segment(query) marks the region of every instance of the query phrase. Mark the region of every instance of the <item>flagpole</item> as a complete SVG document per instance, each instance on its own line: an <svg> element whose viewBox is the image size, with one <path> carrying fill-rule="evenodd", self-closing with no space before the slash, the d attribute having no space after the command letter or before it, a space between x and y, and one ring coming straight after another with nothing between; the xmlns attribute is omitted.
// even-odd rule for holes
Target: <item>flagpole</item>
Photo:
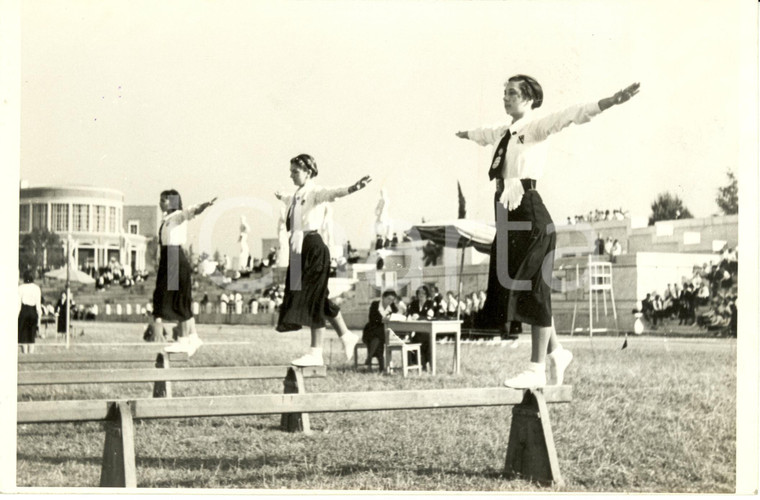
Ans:
<svg viewBox="0 0 760 500"><path fill-rule="evenodd" d="M71 240L71 236L70 232L67 236L67 248L66 271L66 343L66 349L70 348L69 347L70 339L70 308L71 304L70 291L70 272L71 250L70 246Z"/></svg>
<svg viewBox="0 0 760 500"><path fill-rule="evenodd" d="M459 275L458 291L457 304L457 316L456 318L458 322L460 319L461 300L463 284L463 269L465 257L465 253L466 249L472 240L471 236L466 245L462 246L462 252L460 264Z"/></svg>

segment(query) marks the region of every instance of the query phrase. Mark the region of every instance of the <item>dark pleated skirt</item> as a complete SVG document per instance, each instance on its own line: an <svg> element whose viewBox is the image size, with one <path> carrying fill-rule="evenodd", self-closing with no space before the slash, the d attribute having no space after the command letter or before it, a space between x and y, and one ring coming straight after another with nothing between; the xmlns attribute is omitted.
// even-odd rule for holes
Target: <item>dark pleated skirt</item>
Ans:
<svg viewBox="0 0 760 500"><path fill-rule="evenodd" d="M153 316L171 321L185 321L192 318L192 287L191 266L181 246L161 246L159 266L156 278L156 286L153 296Z"/></svg>
<svg viewBox="0 0 760 500"><path fill-rule="evenodd" d="M37 331L38 320L38 316L35 305L33 306L22 304L18 319L18 343L23 344L29 344L34 343Z"/></svg>
<svg viewBox="0 0 760 500"><path fill-rule="evenodd" d="M495 196L497 219L497 233L491 248L486 302L478 317L477 326L483 328L505 328L506 323L517 322L546 327L552 325L551 288L549 283L553 267L556 238L551 217L538 192L532 189L526 191L518 208L508 212ZM530 223L529 230L507 227L507 221L514 223Z"/></svg>
<svg viewBox="0 0 760 500"><path fill-rule="evenodd" d="M66 308L69 307L68 301L63 303L59 303L58 308L57 329L57 333L65 334L67 330L68 320L66 313Z"/></svg>
<svg viewBox="0 0 760 500"><path fill-rule="evenodd" d="M285 291L278 318L277 331L288 331L297 330L304 326L324 327L326 317L336 317L341 309L329 299L328 284L330 265L330 255L329 250L318 233L312 232L305 235L300 256L291 254L286 278Z"/></svg>

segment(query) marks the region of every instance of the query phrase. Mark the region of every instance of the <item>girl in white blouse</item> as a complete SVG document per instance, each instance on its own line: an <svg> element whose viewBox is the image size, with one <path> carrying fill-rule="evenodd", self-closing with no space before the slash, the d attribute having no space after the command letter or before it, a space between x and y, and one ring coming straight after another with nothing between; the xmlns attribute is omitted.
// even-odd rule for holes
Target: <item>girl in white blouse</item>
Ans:
<svg viewBox="0 0 760 500"><path fill-rule="evenodd" d="M544 92L536 80L526 75L514 75L505 83L503 100L505 111L512 119L509 125L456 132L457 137L473 140L481 145L496 144L489 175L496 185L494 202L497 233L491 248L487 297L479 318L481 327L498 327L505 333L512 322L531 324L531 363L527 370L505 381L506 386L516 388L542 387L546 385L545 362L548 350L550 362L550 383L562 385L565 370L573 355L559 344L554 326L551 308L551 288L544 275L551 276L556 238L551 217L536 189L536 181L543 176L547 150L545 139L572 124L583 124L613 105L626 102L639 91L639 84L635 83L609 97L595 102L571 107L539 118L533 114L533 109L541 107Z"/></svg>
<svg viewBox="0 0 760 500"><path fill-rule="evenodd" d="M39 286L34 283L33 271L25 271L23 277L24 283L18 286L19 303L18 326L18 341L22 353L33 353L35 338L40 326L42 316L41 293Z"/></svg>
<svg viewBox="0 0 760 500"><path fill-rule="evenodd" d="M187 222L202 212L214 203L216 199L184 209L180 195L175 189L162 191L159 201L159 205L163 213L162 223L159 232L160 259L156 279L156 286L153 296L153 313L154 319L153 328L162 329L162 319L176 320L178 324L179 336L176 343L165 348L166 352L186 352L191 356L202 343L197 334L192 308L192 270L183 248L187 241Z"/></svg>
<svg viewBox="0 0 760 500"><path fill-rule="evenodd" d="M276 329L281 332L297 330L304 326L311 327L311 350L291 363L297 366L320 366L324 364L322 353L322 340L325 329L325 320L329 321L341 339L348 361L352 358L358 336L348 330L337 305L328 298L328 282L330 266L330 252L323 240L329 221L327 215L330 203L339 198L363 189L371 180L368 175L349 187L327 188L316 185L313 179L319 173L314 158L307 154L300 154L290 161L290 176L297 189L293 195L284 195L278 192L274 195L287 206L286 226L290 234L290 254L283 301L281 305Z"/></svg>

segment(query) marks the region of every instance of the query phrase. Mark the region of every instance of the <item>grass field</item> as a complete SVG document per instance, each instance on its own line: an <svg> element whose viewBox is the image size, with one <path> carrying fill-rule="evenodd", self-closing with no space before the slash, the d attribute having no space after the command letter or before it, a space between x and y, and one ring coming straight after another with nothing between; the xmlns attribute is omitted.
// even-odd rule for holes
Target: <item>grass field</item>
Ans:
<svg viewBox="0 0 760 500"><path fill-rule="evenodd" d="M328 490L553 491L524 481L507 481L502 477L511 417L511 407L311 414L312 437L278 431L279 416L137 421L135 446L138 486L150 488L309 489ZM626 350L622 338L563 337L563 342L576 355L565 382L574 386L573 403L549 406L565 492L673 492L734 493L736 473L736 339L686 339L629 337ZM325 353L328 378L306 380L308 392L368 391L494 386L523 366L529 356L529 337L523 334L517 346L464 343L461 376L450 374L453 345L439 345L439 375L401 377L354 371L345 361L335 334L328 331ZM98 486L104 437L102 423L19 425L17 436L17 486L68 487ZM191 360L189 366L286 364L308 345L308 331L279 334L269 328L199 325L199 332L206 343ZM156 344L140 344L142 325L86 323L84 336L75 336L70 350L96 353L115 348L157 350ZM19 390L18 400L151 397L151 384L93 385L30 387ZM174 382L174 396L267 393L282 393L282 381ZM50 335L37 346L40 352L63 350ZM20 365L20 369L53 369L36 365ZM132 343L136 345L116 347L106 343Z"/></svg>

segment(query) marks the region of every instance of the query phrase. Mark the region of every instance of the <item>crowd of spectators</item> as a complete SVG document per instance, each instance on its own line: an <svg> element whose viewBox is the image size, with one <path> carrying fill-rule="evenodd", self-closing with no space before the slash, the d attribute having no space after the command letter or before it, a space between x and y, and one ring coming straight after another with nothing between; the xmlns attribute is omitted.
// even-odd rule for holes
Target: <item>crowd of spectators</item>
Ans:
<svg viewBox="0 0 760 500"><path fill-rule="evenodd" d="M680 285L677 283L669 284L661 294L655 291L648 293L641 303L641 308L636 312L641 312L644 318L654 329L666 322L678 320L678 325L695 325L709 331L726 333L737 336L737 319L738 251L726 248L722 252L718 263L709 262L699 266L695 266L690 277L684 276Z"/></svg>
<svg viewBox="0 0 760 500"><path fill-rule="evenodd" d="M629 211L628 211L621 208L610 211L609 209L605 210L596 209L588 212L587 214L583 215L568 216L567 219L566 224L570 225L582 223L586 223L602 221L617 220L623 220L630 217Z"/></svg>
<svg viewBox="0 0 760 500"><path fill-rule="evenodd" d="M594 246L594 255L604 256L608 256L610 262L615 263L618 256L622 255L623 251L621 242L617 239L613 240L610 236L604 239L601 233L598 233Z"/></svg>
<svg viewBox="0 0 760 500"><path fill-rule="evenodd" d="M122 265L112 258L108 265L97 269L93 266L82 269L95 279L95 288L99 291L103 291L113 286L121 286L124 288L129 288L136 284L144 281L150 274L146 271L133 271L129 264Z"/></svg>
<svg viewBox="0 0 760 500"><path fill-rule="evenodd" d="M284 297L284 285L280 284L270 286L247 297L239 292L224 292L218 295L216 300L209 298L208 293L204 293L203 298L199 301L200 312L211 313L218 313L230 315L235 314L248 314L273 313L278 311Z"/></svg>

